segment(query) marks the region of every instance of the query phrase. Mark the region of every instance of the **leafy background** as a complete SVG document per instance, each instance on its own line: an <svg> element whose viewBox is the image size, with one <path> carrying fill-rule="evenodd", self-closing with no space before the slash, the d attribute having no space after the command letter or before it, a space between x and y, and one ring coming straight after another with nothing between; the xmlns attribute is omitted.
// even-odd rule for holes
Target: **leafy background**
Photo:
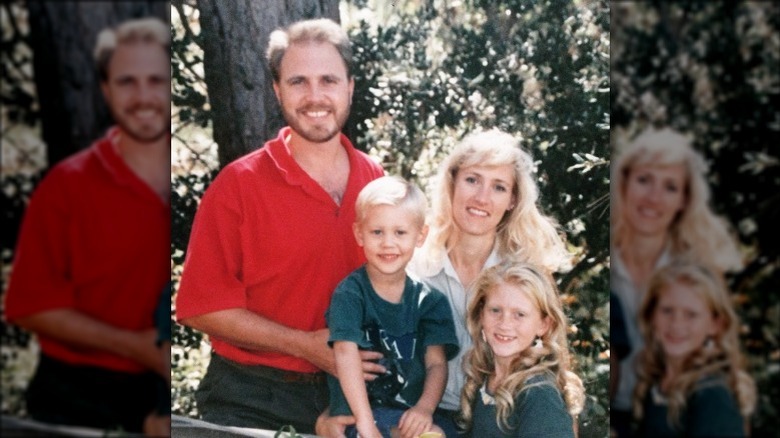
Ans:
<svg viewBox="0 0 780 438"><path fill-rule="evenodd" d="M357 62L355 99L346 131L357 146L379 159L388 173L403 175L427 188L439 162L465 134L477 128L497 126L524 139L523 144L535 157L544 211L558 219L578 260L573 270L556 277L566 300L578 370L586 384L588 404L580 419L580 436L608 436L608 381L609 157L624 141L649 124L668 125L690 134L709 162L714 208L734 225L748 263L745 270L729 278L744 326L742 335L751 370L759 386L759 408L753 419L754 436L771 434L778 429L778 330L780 323L777 232L780 162L774 145L778 144L780 75L780 15L774 3L658 2L430 0L395 1L341 0L341 20L353 42ZM178 0L171 3L173 45L172 64L173 206L172 277L177 286L193 216L201 195L219 169L218 146L212 139L212 116L200 45L199 7L195 0ZM40 126L23 3L3 3L2 173L3 230L16 230L29 194L47 165L40 134ZM197 415L193 394L208 362L209 345L200 333L174 325L172 396L174 414ZM2 413L24 415L20 396L34 366L36 342L14 326L2 325ZM10 272L15 233L2 240L3 286Z"/></svg>

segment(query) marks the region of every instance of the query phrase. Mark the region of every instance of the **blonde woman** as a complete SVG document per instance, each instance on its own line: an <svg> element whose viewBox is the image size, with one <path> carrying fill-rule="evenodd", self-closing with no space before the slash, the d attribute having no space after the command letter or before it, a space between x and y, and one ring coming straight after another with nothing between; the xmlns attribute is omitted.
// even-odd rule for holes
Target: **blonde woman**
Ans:
<svg viewBox="0 0 780 438"><path fill-rule="evenodd" d="M748 416L753 412L756 401L756 389L752 378L744 371L738 336L739 320L731 304L728 292L721 276L698 264L683 262L672 264L658 271L652 278L639 315L639 324L645 345L638 355L638 379L633 400L634 415L639 419L639 435L646 436L734 437L747 435Z"/></svg>
<svg viewBox="0 0 780 438"><path fill-rule="evenodd" d="M710 191L705 178L706 166L703 159L692 147L687 137L670 129L648 129L638 136L619 154L612 167L611 226L611 288L625 317L625 326L630 352L612 371L616 377L616 387L612 401L611 422L619 436L627 436L631 419L631 399L636 380L634 365L636 353L642 347L642 340L635 317L653 271L675 259L687 258L712 267L720 272L741 268L742 261L735 240L730 233L726 223L710 209Z"/></svg>
<svg viewBox="0 0 780 438"><path fill-rule="evenodd" d="M466 382L462 392L461 407L463 424L468 436L479 437L574 437L576 428L573 418L583 409L584 391L580 378L570 371L570 356L566 333L567 324L559 295L551 275L533 265L505 262L483 272L474 283L474 295L468 306L467 326L474 345L465 358Z"/></svg>
<svg viewBox="0 0 780 438"><path fill-rule="evenodd" d="M521 148L518 139L507 133L493 129L466 136L443 162L438 173L432 199L432 211L429 236L424 245L415 255L409 270L424 282L446 295L452 308L456 330L461 349L457 357L449 361L448 381L438 413L453 420L448 435L455 433L455 419L460 406L460 397L465 378L462 365L464 353L472 344L466 325L466 307L469 297L468 288L482 271L506 260L524 261L539 266L546 271L555 271L568 268L571 257L559 232L555 220L543 214L538 205L539 192L534 179L533 161L529 153Z"/></svg>

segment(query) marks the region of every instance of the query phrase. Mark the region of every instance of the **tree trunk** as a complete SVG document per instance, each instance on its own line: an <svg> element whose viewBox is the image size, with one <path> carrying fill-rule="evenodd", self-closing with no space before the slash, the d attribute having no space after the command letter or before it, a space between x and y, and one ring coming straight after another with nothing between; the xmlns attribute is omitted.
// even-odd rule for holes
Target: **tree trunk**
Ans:
<svg viewBox="0 0 780 438"><path fill-rule="evenodd" d="M220 167L251 151L261 147L269 139L275 136L284 123L272 86L272 78L265 57L269 34L274 30L303 19L323 17L339 21L338 0L271 0L267 1L237 0L233 1L213 0L198 0L199 17L201 28L201 43L204 53L204 70L213 119L213 136L217 144Z"/></svg>
<svg viewBox="0 0 780 438"><path fill-rule="evenodd" d="M102 29L115 25L127 19L155 15L170 24L170 7L168 2L152 1L115 1L93 2L71 1L40 1L28 0L30 43L33 53L33 67L40 108L43 140L46 144L49 167L66 157L90 145L96 138L100 137L113 122L100 90L99 79L93 60L93 52L97 36Z"/></svg>

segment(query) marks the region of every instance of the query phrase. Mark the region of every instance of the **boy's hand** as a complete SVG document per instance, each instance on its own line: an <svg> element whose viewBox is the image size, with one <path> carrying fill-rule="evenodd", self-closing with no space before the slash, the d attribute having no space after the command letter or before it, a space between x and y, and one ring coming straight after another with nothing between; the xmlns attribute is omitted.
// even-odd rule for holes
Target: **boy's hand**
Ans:
<svg viewBox="0 0 780 438"><path fill-rule="evenodd" d="M415 438L424 433L431 430L433 425L432 416L433 413L419 406L415 406L405 411L399 423L399 428L402 438Z"/></svg>
<svg viewBox="0 0 780 438"><path fill-rule="evenodd" d="M356 427L358 432L358 436L362 438L383 438L381 433L380 433L373 420L373 418L366 420L356 422Z"/></svg>

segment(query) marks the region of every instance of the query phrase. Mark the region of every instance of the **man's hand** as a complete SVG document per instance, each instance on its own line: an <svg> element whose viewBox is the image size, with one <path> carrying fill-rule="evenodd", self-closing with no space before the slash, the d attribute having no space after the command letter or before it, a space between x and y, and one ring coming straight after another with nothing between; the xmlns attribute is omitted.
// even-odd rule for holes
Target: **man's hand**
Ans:
<svg viewBox="0 0 780 438"><path fill-rule="evenodd" d="M171 415L160 415L154 412L152 412L145 418L143 426L143 432L146 437L155 437L159 438L171 436Z"/></svg>
<svg viewBox="0 0 780 438"><path fill-rule="evenodd" d="M328 328L307 333L306 341L301 344L302 351L297 356L310 362L322 370L334 376L337 376L336 369L335 358L332 349L328 346L329 332Z"/></svg>
<svg viewBox="0 0 780 438"><path fill-rule="evenodd" d="M372 381L382 374L386 373L386 368L376 362L383 357L382 353L374 351L367 351L361 350L359 352L362 362L363 376L365 381Z"/></svg>
<svg viewBox="0 0 780 438"><path fill-rule="evenodd" d="M329 410L325 410L318 418L315 425L315 433L319 436L326 438L345 438L345 430L348 425L353 425L357 422L353 416L329 416Z"/></svg>
<svg viewBox="0 0 780 438"><path fill-rule="evenodd" d="M156 343L157 337L157 333L156 329L149 329L141 332L128 332L124 335L125 341L125 356L141 364L160 375L168 381L170 380L169 358L167 362Z"/></svg>
<svg viewBox="0 0 780 438"><path fill-rule="evenodd" d="M332 348L328 347L329 329L322 329L311 333L303 351L299 357L307 360L324 371L337 377L335 359ZM380 352L362 350L359 352L362 362L363 376L365 381L371 381L375 379L386 371L385 367L375 362L383 356Z"/></svg>

